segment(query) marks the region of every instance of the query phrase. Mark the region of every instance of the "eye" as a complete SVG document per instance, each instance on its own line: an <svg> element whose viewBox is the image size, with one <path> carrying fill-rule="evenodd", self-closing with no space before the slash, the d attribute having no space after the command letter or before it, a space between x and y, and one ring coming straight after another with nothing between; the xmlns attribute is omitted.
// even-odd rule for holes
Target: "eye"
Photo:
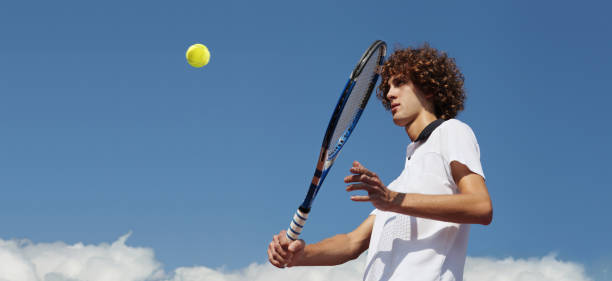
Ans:
<svg viewBox="0 0 612 281"><path fill-rule="evenodd" d="M407 83L406 79L402 77L394 78L392 82L393 86L398 87L403 85Z"/></svg>

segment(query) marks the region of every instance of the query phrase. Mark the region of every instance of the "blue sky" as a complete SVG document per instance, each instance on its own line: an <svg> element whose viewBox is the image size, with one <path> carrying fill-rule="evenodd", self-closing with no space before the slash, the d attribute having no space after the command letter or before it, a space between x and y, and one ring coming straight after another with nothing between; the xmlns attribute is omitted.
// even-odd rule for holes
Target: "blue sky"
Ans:
<svg viewBox="0 0 612 281"><path fill-rule="evenodd" d="M472 227L469 256L528 257L556 253L559 258L585 264L590 275L604 281L602 272L612 264L610 187L608 159L612 157L609 107L612 54L610 4L603 1L507 2L314 1L295 3L288 1L173 1L77 1L45 2L4 2L0 19L0 239L25 238L40 242L95 243L113 240L131 230L130 245L154 247L156 256L167 268L196 264L233 269L266 260L266 245L273 234L284 228L307 190L327 120L347 77L364 49L377 38L391 45L411 46L427 42L453 56L466 77L467 105L458 118L472 126L480 143L483 165L494 206L493 225ZM314 204L310 221L302 237L311 242L354 228L368 215L371 205L351 202L341 181L354 159L379 173L387 184L401 172L408 138L375 98L371 100L356 130L336 162ZM186 64L184 52L193 43L207 44L212 54L210 64L200 70Z"/></svg>

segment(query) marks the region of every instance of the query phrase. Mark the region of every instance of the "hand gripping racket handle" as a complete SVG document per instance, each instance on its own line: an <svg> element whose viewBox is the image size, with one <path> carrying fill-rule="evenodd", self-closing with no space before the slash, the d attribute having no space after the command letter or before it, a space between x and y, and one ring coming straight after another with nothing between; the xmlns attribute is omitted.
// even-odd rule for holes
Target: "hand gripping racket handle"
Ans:
<svg viewBox="0 0 612 281"><path fill-rule="evenodd" d="M307 210L301 207L295 212L294 216L286 233L287 237L290 241L293 241L298 240L306 221L310 210Z"/></svg>

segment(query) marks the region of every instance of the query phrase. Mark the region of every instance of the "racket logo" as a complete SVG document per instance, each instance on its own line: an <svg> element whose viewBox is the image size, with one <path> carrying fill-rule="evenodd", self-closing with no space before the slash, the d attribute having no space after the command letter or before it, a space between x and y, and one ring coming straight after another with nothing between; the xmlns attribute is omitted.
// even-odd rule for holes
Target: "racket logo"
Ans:
<svg viewBox="0 0 612 281"><path fill-rule="evenodd" d="M345 137L348 135L350 135L351 128L349 128L345 134L341 137L336 145L332 151L329 155L327 159L327 161L330 161L336 158L337 155L345 143L347 138Z"/></svg>
<svg viewBox="0 0 612 281"><path fill-rule="evenodd" d="M327 161L333 161L337 156L337 155L343 146L355 127L360 117L363 112L363 109L359 109L356 113L352 123L343 134L340 138L338 142L332 151L329 155L327 159Z"/></svg>
<svg viewBox="0 0 612 281"><path fill-rule="evenodd" d="M328 161L332 160L337 157L336 156L344 144L346 138L343 136L342 136L334 148L327 158L327 162Z"/></svg>

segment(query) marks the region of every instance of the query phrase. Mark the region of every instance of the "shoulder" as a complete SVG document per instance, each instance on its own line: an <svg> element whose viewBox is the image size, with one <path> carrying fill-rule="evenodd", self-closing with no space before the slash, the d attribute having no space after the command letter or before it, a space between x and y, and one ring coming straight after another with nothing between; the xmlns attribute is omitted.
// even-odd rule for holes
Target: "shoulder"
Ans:
<svg viewBox="0 0 612 281"><path fill-rule="evenodd" d="M454 119L449 119L440 126L439 138L440 152L447 162L449 164L455 161L457 161L467 166L471 171L484 177L480 160L480 148L476 137L470 126L460 120Z"/></svg>
<svg viewBox="0 0 612 281"><path fill-rule="evenodd" d="M471 127L467 124L462 121L455 119L449 119L440 125L440 133L443 138L450 138L454 139L459 138L464 138L475 139L475 135Z"/></svg>
<svg viewBox="0 0 612 281"><path fill-rule="evenodd" d="M441 124L440 129L447 131L472 131L471 127L467 124L460 120L456 119L450 119L445 121L445 122Z"/></svg>
<svg viewBox="0 0 612 281"><path fill-rule="evenodd" d="M459 120L455 119L449 119L443 123L439 127L440 131L438 136L442 151L446 151L448 153L458 150L469 150L474 149L479 152L478 141L471 127L465 123Z"/></svg>

